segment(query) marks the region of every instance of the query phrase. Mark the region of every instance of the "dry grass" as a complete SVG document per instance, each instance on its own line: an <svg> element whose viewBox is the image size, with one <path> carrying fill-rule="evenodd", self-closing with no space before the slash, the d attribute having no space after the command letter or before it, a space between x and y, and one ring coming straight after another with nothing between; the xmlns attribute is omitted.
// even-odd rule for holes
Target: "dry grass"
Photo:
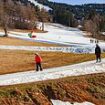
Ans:
<svg viewBox="0 0 105 105"><path fill-rule="evenodd" d="M61 79L46 81L39 82L35 83L30 83L18 85L2 87L0 87L0 101L1 105L24 105L22 104L29 105L34 105L32 104L39 105L50 105L50 100L48 99L57 99L64 101L68 101L73 103L74 102L81 102L88 101L93 103L96 105L105 105L105 73L101 74L95 74L83 76L74 77L70 77ZM31 104L25 104L26 102ZM41 104L36 104L39 103Z"/></svg>
<svg viewBox="0 0 105 105"><path fill-rule="evenodd" d="M43 31L39 29L9 29L8 31L21 32L23 32L24 33L33 31L37 33L45 33L47 31ZM4 32L4 31L0 26L0 31Z"/></svg>
<svg viewBox="0 0 105 105"><path fill-rule="evenodd" d="M23 51L19 51L5 50L1 50L0 53L0 74L10 73L15 72L24 71L33 70L35 69L34 58L34 53L36 52ZM95 56L92 54L78 54L64 53L48 52L41 52L40 55L42 56L43 62L42 64L44 69L47 68L62 66L66 65L73 64L85 61L87 61L95 59ZM105 57L105 54L103 54L103 57Z"/></svg>
<svg viewBox="0 0 105 105"><path fill-rule="evenodd" d="M29 30L25 29L24 30L18 29L11 29L13 30L8 30L10 31L21 32L25 32L23 33L34 31L36 33L45 33L47 31L43 31L39 29L32 29L34 30L30 29Z"/></svg>
<svg viewBox="0 0 105 105"><path fill-rule="evenodd" d="M14 45L19 46L17 45L26 46L59 46L55 44L53 44L41 43L28 41L23 40L14 38L6 37L0 37L0 45Z"/></svg>

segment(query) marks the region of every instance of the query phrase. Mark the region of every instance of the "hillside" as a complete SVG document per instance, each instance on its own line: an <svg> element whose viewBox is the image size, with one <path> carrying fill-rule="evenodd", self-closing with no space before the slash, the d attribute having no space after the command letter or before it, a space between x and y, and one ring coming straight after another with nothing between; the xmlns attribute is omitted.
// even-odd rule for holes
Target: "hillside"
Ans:
<svg viewBox="0 0 105 105"><path fill-rule="evenodd" d="M51 100L52 99L56 100L58 99L64 101L68 101L73 103L74 102L82 102L86 101L94 103L96 105L105 105L105 73L103 74L98 74L83 76L76 77L72 77L56 80L52 81L48 81L36 83L25 84L21 85L8 86L4 87L0 87L0 104L3 105L52 105Z"/></svg>
<svg viewBox="0 0 105 105"><path fill-rule="evenodd" d="M35 0L42 4L46 5L52 8L52 9L56 9L54 8L57 7L63 8L71 12L75 15L75 18L80 19L81 19L86 16L86 14L92 10L93 10L100 14L105 14L105 4L97 4L93 3L95 4L91 4L77 5L72 5L71 3L71 5L63 3L59 3L53 2L46 0Z"/></svg>
<svg viewBox="0 0 105 105"><path fill-rule="evenodd" d="M47 11L51 9L52 8L50 8L47 6L41 4L36 1L38 0L17 0L20 1L22 3L26 4L27 5L29 3L35 6L38 6L41 10L43 8L47 10Z"/></svg>
<svg viewBox="0 0 105 105"><path fill-rule="evenodd" d="M40 9L44 8L45 9L48 11L52 9L47 6L41 4L34 0L27 0L29 1L35 5L35 6L39 6Z"/></svg>
<svg viewBox="0 0 105 105"><path fill-rule="evenodd" d="M50 11L50 15L51 13L53 17L53 22L55 22L68 26L75 27L79 25L77 24L82 24L84 27L83 23L84 25L84 21L88 20L93 19L96 14L97 16L97 14L101 16L100 18L103 24L104 24L105 10L105 4L92 4L76 5L71 5L62 3L58 3L46 0L35 0L44 5L46 5L51 8L52 8L52 12L50 9L49 13ZM100 24L101 28L103 27L104 29L102 30L105 30L104 25L103 26L101 25ZM102 16L102 20L101 18Z"/></svg>

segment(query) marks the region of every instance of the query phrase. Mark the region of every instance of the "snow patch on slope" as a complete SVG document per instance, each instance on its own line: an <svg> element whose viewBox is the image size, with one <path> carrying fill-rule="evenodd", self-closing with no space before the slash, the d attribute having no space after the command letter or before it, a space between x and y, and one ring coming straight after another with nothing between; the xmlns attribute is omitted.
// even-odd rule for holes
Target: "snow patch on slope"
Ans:
<svg viewBox="0 0 105 105"><path fill-rule="evenodd" d="M35 5L35 6L39 6L40 9L43 8L47 10L48 11L52 9L47 6L45 6L41 4L34 0L27 0L29 1Z"/></svg>
<svg viewBox="0 0 105 105"><path fill-rule="evenodd" d="M0 32L0 37L1 37L5 35L4 32Z"/></svg>

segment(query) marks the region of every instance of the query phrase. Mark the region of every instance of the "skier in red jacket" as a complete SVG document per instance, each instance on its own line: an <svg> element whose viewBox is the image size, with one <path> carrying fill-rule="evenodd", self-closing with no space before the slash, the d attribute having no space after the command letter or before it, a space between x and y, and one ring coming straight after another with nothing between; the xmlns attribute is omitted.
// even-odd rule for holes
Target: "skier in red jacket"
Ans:
<svg viewBox="0 0 105 105"><path fill-rule="evenodd" d="M42 59L40 55L36 53L35 54L35 59L36 67L36 71L40 71L38 70L42 71L42 66L41 65Z"/></svg>

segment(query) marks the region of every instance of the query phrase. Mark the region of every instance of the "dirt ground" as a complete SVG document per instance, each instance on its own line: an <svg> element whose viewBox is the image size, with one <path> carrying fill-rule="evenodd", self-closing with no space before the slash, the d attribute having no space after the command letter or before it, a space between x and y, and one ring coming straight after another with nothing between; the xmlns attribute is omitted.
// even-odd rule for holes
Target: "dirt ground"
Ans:
<svg viewBox="0 0 105 105"><path fill-rule="evenodd" d="M1 50L0 53L0 74L10 73L24 71L35 70L34 55L35 57L34 53L36 52L28 51L22 51L6 50ZM46 68L57 67L67 65L73 64L81 62L95 59L95 56L91 54L78 54L64 53L48 52L39 52L39 53L42 57L43 61L42 64L44 69ZM103 57L105 57L105 54L103 54Z"/></svg>

